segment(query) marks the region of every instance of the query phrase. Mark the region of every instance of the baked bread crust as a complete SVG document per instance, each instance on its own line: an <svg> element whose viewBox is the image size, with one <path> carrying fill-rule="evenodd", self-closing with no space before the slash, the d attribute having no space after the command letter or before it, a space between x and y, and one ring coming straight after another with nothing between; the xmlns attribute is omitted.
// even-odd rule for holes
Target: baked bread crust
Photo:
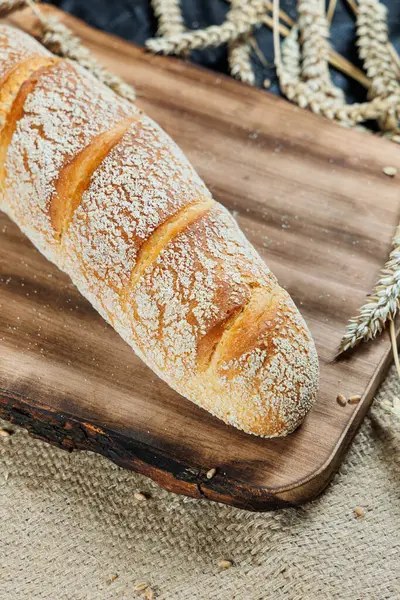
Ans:
<svg viewBox="0 0 400 600"><path fill-rule="evenodd" d="M292 301L243 234L228 211L212 199L208 190L177 146L150 118L97 81L94 77L72 62L55 58L27 35L8 26L0 26L0 196L1 206L45 256L68 274L82 293L151 368L174 389L229 424L250 433L267 437L284 435L296 429L315 400L318 377L318 362L315 347L306 324Z"/></svg>

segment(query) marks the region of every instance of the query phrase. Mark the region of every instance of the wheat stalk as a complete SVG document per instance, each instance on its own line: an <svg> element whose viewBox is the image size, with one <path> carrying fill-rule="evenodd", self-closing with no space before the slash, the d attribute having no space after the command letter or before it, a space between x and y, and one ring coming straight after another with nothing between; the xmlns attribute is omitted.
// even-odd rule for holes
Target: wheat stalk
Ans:
<svg viewBox="0 0 400 600"><path fill-rule="evenodd" d="M127 84L114 74L108 71L101 65L98 62L91 53L80 41L71 30L55 18L47 18L42 22L43 30L41 40L44 46L50 50L55 54L75 61L88 70L119 95L131 101L135 101L135 92L133 88Z"/></svg>
<svg viewBox="0 0 400 600"><path fill-rule="evenodd" d="M357 31L359 51L368 75L371 79L370 97L375 97L371 104L376 101L385 102L390 101L391 105L390 109L382 112L378 119L381 129L392 132L398 130L400 118L400 91L397 64L392 54L388 52L389 45L386 7L376 0L360 0L357 12ZM398 310L400 298L400 227L398 227L392 242L392 250L388 260L384 267L368 301L359 311L358 315L349 321L339 347L339 354L354 346L362 340L374 339L383 329L389 320L391 323L392 346L394 329L392 324ZM393 347L396 365L399 370L397 352L397 347Z"/></svg>
<svg viewBox="0 0 400 600"><path fill-rule="evenodd" d="M158 29L157 34L160 36L165 36L170 37L181 33L185 31L185 26L179 0L151 0L153 9L158 21Z"/></svg>
<svg viewBox="0 0 400 600"><path fill-rule="evenodd" d="M295 81L300 82L301 72L301 53L300 48L298 26L293 26L289 34L282 43L281 48L282 52L281 63L285 65L286 74L291 77Z"/></svg>
<svg viewBox="0 0 400 600"><path fill-rule="evenodd" d="M247 2L231 8L224 23L220 25L213 25L201 30L186 32L166 38L155 38L149 39L146 43L147 48L156 53L171 54L180 54L180 52L209 47L215 47L228 42L232 42L251 33L253 27L260 24L262 15L266 11L267 5L266 0L249 0Z"/></svg>
<svg viewBox="0 0 400 600"><path fill-rule="evenodd" d="M357 42L360 57L363 61L366 72L371 81L371 86L369 92L370 96L385 96L398 91L398 81L397 83L398 71L397 66L394 61L388 50L389 43L387 21L387 10L385 6L376 0L360 0L357 18Z"/></svg>
<svg viewBox="0 0 400 600"><path fill-rule="evenodd" d="M324 8L319 0L299 0L298 7L298 26L302 41L302 60L301 64L302 78L308 85L311 90L316 92L321 91L328 97L335 99L337 104L344 105L344 95L341 89L334 86L331 80L328 64L330 46L328 41L329 35L329 28Z"/></svg>
<svg viewBox="0 0 400 600"><path fill-rule="evenodd" d="M179 54L183 52L198 49L203 49L209 47L216 47L220 45L237 39L241 36L246 35L251 32L253 25L257 24L259 20L258 17L247 22L237 23L226 21L221 25L213 25L201 30L187 32L167 38L153 38L146 41L146 47L154 53L171 54Z"/></svg>
<svg viewBox="0 0 400 600"><path fill-rule="evenodd" d="M284 23L285 23L291 27L295 24L293 20L290 16L280 9L279 12L279 19ZM273 6L273 2L270 0L264 0L264 2L266 9L270 11L272 14ZM243 0L236 0L236 4L240 4ZM234 0L225 0L229 3L233 3Z"/></svg>
<svg viewBox="0 0 400 600"><path fill-rule="evenodd" d="M251 62L251 47L249 41L249 35L247 35L232 41L228 45L228 62L231 75L250 85L255 85L255 77ZM234 20L236 17L235 13L240 12L242 8L242 4L241 0L232 0L231 5L231 9L227 16L228 20Z"/></svg>
<svg viewBox="0 0 400 600"><path fill-rule="evenodd" d="M344 105L344 94L332 84L328 67L329 49L327 20L320 0L300 0L298 6L299 19L297 27L293 28L284 45L281 56L277 18L279 5L276 1L273 21L274 41L277 71L281 89L286 96L303 108L309 107L313 112L324 115L331 119L338 118L338 109L342 110ZM348 116L341 112L340 116L349 122ZM303 41L300 52L299 33Z"/></svg>
<svg viewBox="0 0 400 600"><path fill-rule="evenodd" d="M82 44L80 40L68 27L63 24L55 17L48 17L44 15L32 0L26 0L26 4L30 8L41 24L42 30L39 38L42 44L55 54L75 61L88 70L99 79L119 95L131 101L135 101L135 92L132 86L128 85L116 75L108 71L101 65L98 62L87 48Z"/></svg>
<svg viewBox="0 0 400 600"><path fill-rule="evenodd" d="M330 0L329 3L326 15L327 21L330 25L331 24L336 9L337 1L338 0Z"/></svg>
<svg viewBox="0 0 400 600"><path fill-rule="evenodd" d="M368 89L370 85L370 81L362 71L353 65L353 64L331 48L330 47L329 56L329 62L333 67L357 81L364 87ZM278 22L277 26L280 34L285 38L289 35L291 30L284 25ZM264 15L263 19L263 23L272 30L273 28L273 19L268 15Z"/></svg>
<svg viewBox="0 0 400 600"><path fill-rule="evenodd" d="M315 92L304 82L296 80L284 71L279 70L279 79L281 89L287 98L297 104L302 108L308 108L317 114L320 114L331 120L335 120L346 126L352 126L370 120L378 120L384 118L388 121L393 122L398 122L400 118L400 107L397 94L384 99L379 97L374 99L370 102L360 103L356 103L349 105L344 105L336 104L335 100L327 96L321 91Z"/></svg>
<svg viewBox="0 0 400 600"><path fill-rule="evenodd" d="M222 25L208 27L202 30L191 31L164 38L154 38L147 40L146 47L154 53L173 54L180 54L195 49L203 49L209 47L215 47L225 43L229 43L249 35L254 27L264 24L272 29L272 18L265 12L272 9L272 2L268 0L251 0L247 2L238 2L240 9L234 19L230 11L228 12L227 19ZM351 77L367 88L369 87L369 80L362 72L346 59L330 48L329 55L329 63L340 71ZM293 21L284 11L280 10L279 15L283 22L293 26ZM282 35L287 36L290 31L284 24L278 24Z"/></svg>
<svg viewBox="0 0 400 600"><path fill-rule="evenodd" d="M378 95L369 102L345 105L342 92L332 85L327 64L327 57L329 50L326 19L318 0L307 1L299 0L299 27L301 31L303 42L301 49L301 61L298 54L299 37L296 30L289 40L289 45L286 50L280 53L279 34L282 30L278 20L279 1L275 0L276 9L273 20L274 44L277 72L281 89L286 97L303 108L307 108L330 119L335 120L346 126L352 126L371 119L383 121L392 125L398 122L400 114L400 105L398 93L392 90L383 97ZM376 0L364 0L370 2Z"/></svg>
<svg viewBox="0 0 400 600"><path fill-rule="evenodd" d="M379 279L375 285L373 291L366 304L360 310L358 315L350 320L340 344L338 354L339 354L353 347L361 341L375 338L383 329L388 320L394 320L399 305L400 291L400 227L399 225L392 242L393 246L389 258L384 267L381 271Z"/></svg>
<svg viewBox="0 0 400 600"><path fill-rule="evenodd" d="M389 42L389 50L395 63L396 64L399 71L400 71L400 59L399 55L393 45ZM347 3L353 12L356 17L358 14L358 8L357 4L355 0L347 0Z"/></svg>
<svg viewBox="0 0 400 600"><path fill-rule="evenodd" d="M254 52L257 57L262 65L266 68L269 68L271 65L266 58L262 52L258 43L254 36L249 36L248 41Z"/></svg>
<svg viewBox="0 0 400 600"><path fill-rule="evenodd" d="M363 61L367 74L371 80L371 86L369 90L369 97L397 97L397 102L400 103L400 86L398 80L399 71L396 63L388 49L390 47L387 23L387 8L377 0L359 0L357 19L357 44L359 48L359 56ZM392 131L398 129L399 123L395 115L384 114L378 121L380 128L385 131Z"/></svg>

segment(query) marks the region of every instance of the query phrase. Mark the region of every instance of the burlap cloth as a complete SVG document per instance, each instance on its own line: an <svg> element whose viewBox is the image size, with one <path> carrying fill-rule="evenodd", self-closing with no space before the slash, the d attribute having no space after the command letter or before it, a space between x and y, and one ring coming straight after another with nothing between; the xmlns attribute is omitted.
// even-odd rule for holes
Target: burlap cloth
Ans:
<svg viewBox="0 0 400 600"><path fill-rule="evenodd" d="M138 598L133 588L138 581L149 582L158 599L212 600L323 599L379 600L400 598L399 431L395 421L375 403L356 438L338 475L320 498L300 508L255 514L217 504L185 498L165 492L146 478L124 470L98 455L79 452L70 454L33 439L20 429L9 439L0 438L0 515L1 519L0 570L0 599L5 600L94 600ZM400 385L393 369L379 390L379 398L400 395ZM229 570L222 571L217 564L222 557L234 563ZM139 490L150 494L147 502L136 501L133 494ZM356 518L353 511L358 505L366 510L365 517Z"/></svg>

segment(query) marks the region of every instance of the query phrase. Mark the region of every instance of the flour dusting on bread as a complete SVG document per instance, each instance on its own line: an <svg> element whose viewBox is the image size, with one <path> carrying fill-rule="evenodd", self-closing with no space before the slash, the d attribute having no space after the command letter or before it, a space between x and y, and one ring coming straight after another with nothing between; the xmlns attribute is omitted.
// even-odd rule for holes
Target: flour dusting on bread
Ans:
<svg viewBox="0 0 400 600"><path fill-rule="evenodd" d="M28 60L25 81L0 107L5 117L3 145L1 206L44 254L67 273L82 293L149 366L174 389L229 424L252 434L269 437L288 434L299 425L317 396L318 360L310 332L293 302L241 232L231 214L211 198L211 194L177 146L160 127L129 102L123 100L80 67L67 60L47 60L52 56L31 38L14 29L0 25L0 85L12 71ZM34 57L46 57L35 65Z"/></svg>

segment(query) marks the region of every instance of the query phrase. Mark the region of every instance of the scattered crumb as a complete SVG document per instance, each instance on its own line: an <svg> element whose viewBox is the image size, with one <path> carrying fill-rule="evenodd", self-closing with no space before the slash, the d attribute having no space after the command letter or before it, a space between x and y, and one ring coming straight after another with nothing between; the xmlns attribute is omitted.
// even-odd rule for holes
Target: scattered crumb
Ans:
<svg viewBox="0 0 400 600"><path fill-rule="evenodd" d="M134 590L136 593L140 593L148 589L149 587L147 583L143 582L139 582L134 586Z"/></svg>
<svg viewBox="0 0 400 600"><path fill-rule="evenodd" d="M146 501L148 499L146 495L140 492L136 492L134 495L134 498L139 501Z"/></svg>
<svg viewBox="0 0 400 600"><path fill-rule="evenodd" d="M268 89L271 85L271 80L269 79L265 79L263 83L263 87L266 89Z"/></svg>
<svg viewBox="0 0 400 600"><path fill-rule="evenodd" d="M338 404L342 406L345 406L347 403L346 397L341 394L338 394L336 399Z"/></svg>
<svg viewBox="0 0 400 600"><path fill-rule="evenodd" d="M211 468L206 474L207 479L209 479L209 480L213 478L216 473L216 468Z"/></svg>
<svg viewBox="0 0 400 600"><path fill-rule="evenodd" d="M361 396L359 395L354 395L349 397L348 402L350 404L356 404L361 400Z"/></svg>
<svg viewBox="0 0 400 600"><path fill-rule="evenodd" d="M359 506L358 506L354 509L354 513L356 517L356 518L360 518L364 517L366 512L365 509Z"/></svg>
<svg viewBox="0 0 400 600"><path fill-rule="evenodd" d="M251 139L257 139L259 135L259 132L257 131L253 131L248 134L248 138Z"/></svg>
<svg viewBox="0 0 400 600"><path fill-rule="evenodd" d="M382 169L382 170L384 174L390 177L394 177L397 173L397 168L396 168L392 166L387 166Z"/></svg>
<svg viewBox="0 0 400 600"><path fill-rule="evenodd" d="M220 560L218 564L219 568L224 569L228 569L232 566L232 562L224 559L225 560Z"/></svg>
<svg viewBox="0 0 400 600"><path fill-rule="evenodd" d="M268 248L271 244L271 240L266 235L263 237L263 241L264 240L262 244L264 248Z"/></svg>
<svg viewBox="0 0 400 600"><path fill-rule="evenodd" d="M111 583L115 581L118 577L118 574L112 574L109 578L108 582Z"/></svg>

